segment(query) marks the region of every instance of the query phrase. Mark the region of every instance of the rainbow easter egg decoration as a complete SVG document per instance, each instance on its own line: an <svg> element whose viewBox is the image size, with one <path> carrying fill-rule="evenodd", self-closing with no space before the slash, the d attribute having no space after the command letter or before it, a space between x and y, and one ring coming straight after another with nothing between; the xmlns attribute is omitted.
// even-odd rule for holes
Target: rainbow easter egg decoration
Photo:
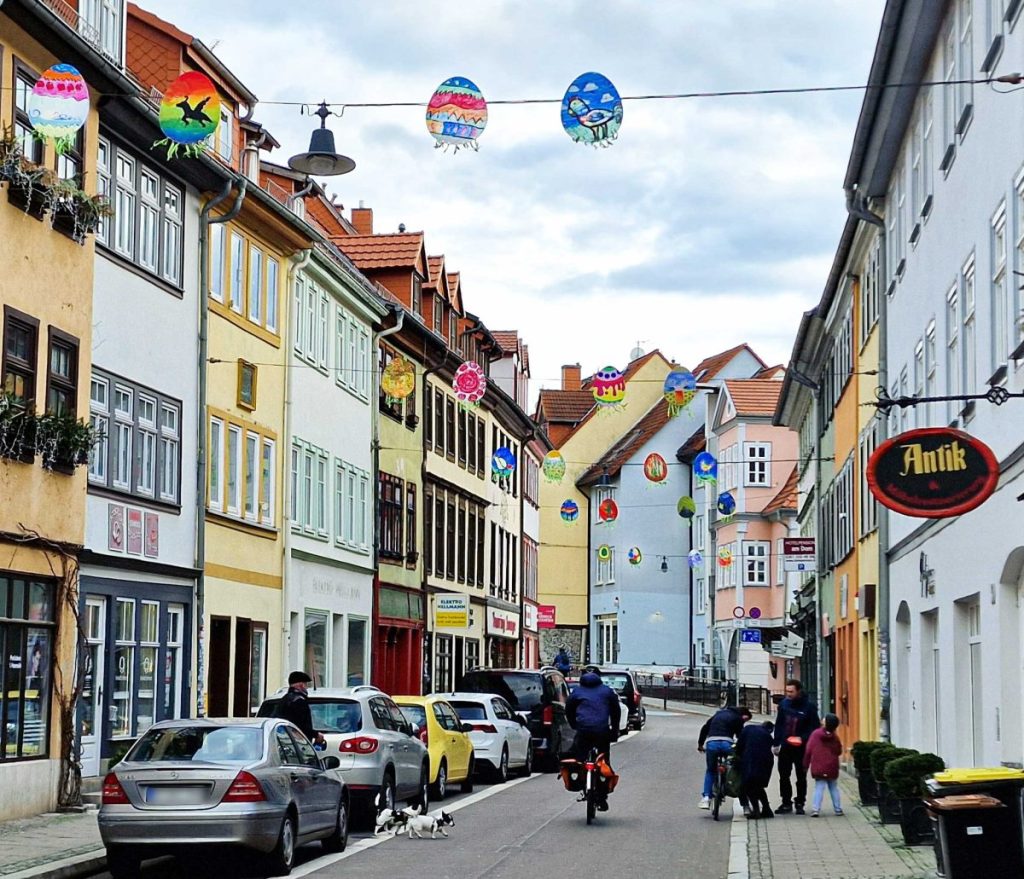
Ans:
<svg viewBox="0 0 1024 879"><path fill-rule="evenodd" d="M487 124L487 104L479 88L469 79L457 76L445 80L432 95L428 104L426 115L427 129L436 141L435 148L453 147L456 152L461 146L478 150L477 140Z"/></svg>
<svg viewBox="0 0 1024 879"><path fill-rule="evenodd" d="M602 407L613 407L621 404L625 396L625 380L622 372L612 366L606 366L595 374L592 380L592 392L596 403Z"/></svg>
<svg viewBox="0 0 1024 879"><path fill-rule="evenodd" d="M577 520L579 513L579 508L577 503L571 499L567 499L561 504L560 513L561 517L565 522L570 523Z"/></svg>
<svg viewBox="0 0 1024 879"><path fill-rule="evenodd" d="M639 547L634 546L629 549L627 553L627 559L629 563L634 566L639 566L642 562L642 554Z"/></svg>
<svg viewBox="0 0 1024 879"><path fill-rule="evenodd" d="M199 71L190 71L181 75L170 84L165 92L159 108L159 124L166 138L153 146L167 145L167 159L175 159L180 147L185 156L196 157L204 151L204 141L216 132L220 121L220 98L210 78Z"/></svg>
<svg viewBox="0 0 1024 879"><path fill-rule="evenodd" d="M623 104L618 91L608 78L597 72L590 72L579 75L568 87L561 105L561 121L566 132L575 142L604 147L610 146L617 136L623 117Z"/></svg>
<svg viewBox="0 0 1024 879"><path fill-rule="evenodd" d="M545 455L542 464L542 471L547 481L553 483L560 483L566 472L566 463L560 451L556 450L552 450Z"/></svg>
<svg viewBox="0 0 1024 879"><path fill-rule="evenodd" d="M36 82L28 99L27 110L30 122L37 136L52 142L57 153L66 153L74 144L76 135L86 122L90 109L89 91L85 80L76 68L71 65L60 63L48 68Z"/></svg>

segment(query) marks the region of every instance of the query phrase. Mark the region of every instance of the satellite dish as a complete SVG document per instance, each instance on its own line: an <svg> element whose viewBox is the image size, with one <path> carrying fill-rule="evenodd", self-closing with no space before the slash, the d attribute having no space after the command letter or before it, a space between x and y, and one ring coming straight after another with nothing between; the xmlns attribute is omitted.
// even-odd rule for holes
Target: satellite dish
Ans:
<svg viewBox="0 0 1024 879"><path fill-rule="evenodd" d="M641 347L637 346L630 353L629 357L631 362L644 356L645 352Z"/></svg>

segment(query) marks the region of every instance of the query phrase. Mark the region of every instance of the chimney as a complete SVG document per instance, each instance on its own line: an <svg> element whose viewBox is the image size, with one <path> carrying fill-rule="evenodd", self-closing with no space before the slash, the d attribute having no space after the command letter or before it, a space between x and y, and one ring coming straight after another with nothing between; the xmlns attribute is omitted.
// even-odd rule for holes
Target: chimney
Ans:
<svg viewBox="0 0 1024 879"><path fill-rule="evenodd" d="M373 235L373 212L372 208L365 208L362 201L360 201L359 207L351 209L351 222L358 235Z"/></svg>
<svg viewBox="0 0 1024 879"><path fill-rule="evenodd" d="M581 365L578 363L567 365L562 365L562 390L580 390L582 386L581 379Z"/></svg>

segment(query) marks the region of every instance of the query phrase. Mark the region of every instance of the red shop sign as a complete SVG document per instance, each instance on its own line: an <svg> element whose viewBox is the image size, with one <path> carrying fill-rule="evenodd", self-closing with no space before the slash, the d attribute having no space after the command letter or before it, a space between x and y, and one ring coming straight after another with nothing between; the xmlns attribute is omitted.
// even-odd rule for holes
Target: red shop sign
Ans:
<svg viewBox="0 0 1024 879"><path fill-rule="evenodd" d="M866 472L867 484L875 498L886 507L904 515L927 518L945 518L963 514L979 506L995 491L999 474L998 462L987 445L961 431L948 428L925 428L906 432L888 440L878 447L869 460Z"/></svg>

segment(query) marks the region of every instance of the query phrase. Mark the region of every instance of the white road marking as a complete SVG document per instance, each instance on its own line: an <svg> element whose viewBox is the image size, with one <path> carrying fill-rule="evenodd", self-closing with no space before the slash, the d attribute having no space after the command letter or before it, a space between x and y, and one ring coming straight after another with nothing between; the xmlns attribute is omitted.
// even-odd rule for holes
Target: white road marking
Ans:
<svg viewBox="0 0 1024 879"><path fill-rule="evenodd" d="M738 799L733 799L733 816L730 831L730 847L728 869L728 879L749 879L748 830L748 825L741 805Z"/></svg>

